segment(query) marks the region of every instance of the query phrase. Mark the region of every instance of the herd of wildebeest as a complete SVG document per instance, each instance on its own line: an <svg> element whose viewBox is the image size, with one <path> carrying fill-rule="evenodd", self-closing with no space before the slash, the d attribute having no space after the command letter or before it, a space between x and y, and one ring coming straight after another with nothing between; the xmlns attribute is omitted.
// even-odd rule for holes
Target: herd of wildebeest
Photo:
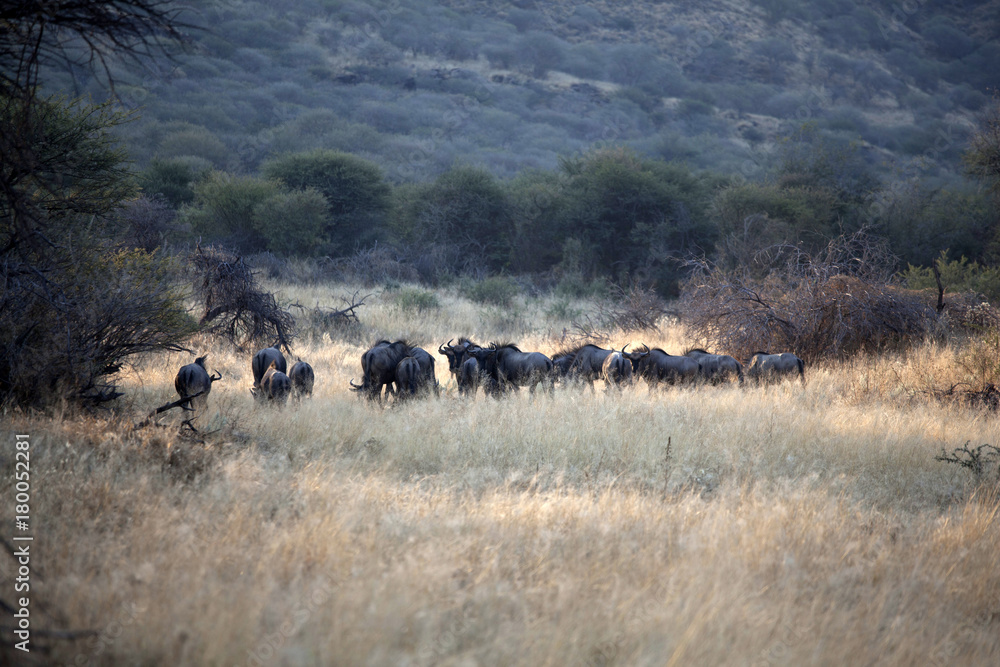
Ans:
<svg viewBox="0 0 1000 667"><path fill-rule="evenodd" d="M492 343L483 347L464 337L439 346L438 352L446 357L461 396L474 397L481 386L486 396L499 397L526 386L533 394L538 386L552 393L556 383L585 382L593 389L595 380L602 379L607 389L622 388L640 377L653 389L663 384L672 385L752 381L762 383L798 377L804 384L804 362L792 353L772 354L760 351L752 355L745 367L731 355L709 353L702 349L693 349L677 356L644 345L631 351L607 349L588 343L564 350L550 357L540 352L524 352L512 343ZM401 340L380 340L361 356L362 382L358 385L351 379L351 389L367 399L380 402L391 395L396 402L420 395L439 395L440 385L435 374L433 356L424 349ZM315 380L313 368L305 361L297 360L289 371L286 359L277 345L258 351L251 361L254 382L250 392L260 401L284 404L289 399L311 396ZM174 382L182 402L190 402L190 408L204 407L213 383L222 376L208 374L204 356L180 369Z"/></svg>

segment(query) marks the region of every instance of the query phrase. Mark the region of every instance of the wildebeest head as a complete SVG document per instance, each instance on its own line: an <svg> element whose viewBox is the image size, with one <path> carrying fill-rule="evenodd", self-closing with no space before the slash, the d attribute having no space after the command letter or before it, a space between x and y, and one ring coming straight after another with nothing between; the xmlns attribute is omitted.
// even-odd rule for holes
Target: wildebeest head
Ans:
<svg viewBox="0 0 1000 667"><path fill-rule="evenodd" d="M189 402L192 409L200 409L207 406L207 398L214 382L221 379L221 374L209 374L205 365L207 355L196 358L195 362L183 366L178 372L175 378L175 388L181 399L195 397Z"/></svg>
<svg viewBox="0 0 1000 667"><path fill-rule="evenodd" d="M639 370L639 366L642 360L650 354L650 349L644 344L641 350L634 350L630 352L626 352L624 347L622 350L622 355L632 364L633 374L637 374Z"/></svg>
<svg viewBox="0 0 1000 667"><path fill-rule="evenodd" d="M451 338L447 344L439 346L438 352L446 357L449 362L449 370L452 374L457 376L462 363L468 358L465 354L470 347L478 347L469 339L462 336L454 346Z"/></svg>

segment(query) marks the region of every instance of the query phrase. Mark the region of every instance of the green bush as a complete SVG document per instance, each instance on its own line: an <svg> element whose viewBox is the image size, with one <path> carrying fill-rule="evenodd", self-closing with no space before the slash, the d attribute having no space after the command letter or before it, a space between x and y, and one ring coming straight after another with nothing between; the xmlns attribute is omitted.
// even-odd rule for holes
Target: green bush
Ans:
<svg viewBox="0 0 1000 667"><path fill-rule="evenodd" d="M328 205L324 196L313 187L289 192L278 192L256 205L253 210L252 225L254 229L264 240L267 250L281 255L317 255L326 249L325 229L328 216Z"/></svg>
<svg viewBox="0 0 1000 667"><path fill-rule="evenodd" d="M289 188L295 190L314 188L326 198L329 213L326 232L328 238L335 248L343 252L359 244L363 245L376 239L384 222L384 216L390 205L390 187L385 181L382 170L375 163L353 155L333 150L317 149L310 152L287 154L262 164L262 173L267 178L281 181Z"/></svg>
<svg viewBox="0 0 1000 667"><path fill-rule="evenodd" d="M990 256L992 248L982 241L991 237L994 217L990 214L989 198L982 193L968 188L955 190L935 189L922 182L906 186L896 186L881 193L872 209L872 222L877 230L888 239L893 252L905 263L921 266L929 266L940 259L941 250L947 248L956 256L965 256L974 261L982 261Z"/></svg>
<svg viewBox="0 0 1000 667"><path fill-rule="evenodd" d="M588 281L580 272L567 272L560 279L553 290L554 294L563 299L598 298L603 298L608 295L609 287L607 281L602 278L596 278Z"/></svg>
<svg viewBox="0 0 1000 667"><path fill-rule="evenodd" d="M231 153L224 143L206 128L195 126L191 127L173 132L165 136L159 144L158 157L165 159L192 156L205 159L217 167L224 167Z"/></svg>
<svg viewBox="0 0 1000 667"><path fill-rule="evenodd" d="M193 184L211 169L208 162L198 158L187 158L154 159L148 168L139 174L139 183L145 193L149 196L160 195L176 208L192 203L195 197Z"/></svg>
<svg viewBox="0 0 1000 667"><path fill-rule="evenodd" d="M194 233L205 236L206 240L220 241L233 246L244 252L252 252L266 249L266 241L254 224L256 207L282 192L281 182L250 176L239 176L216 171L209 174L194 186L195 199L193 203L182 211L182 220L190 224Z"/></svg>
<svg viewBox="0 0 1000 667"><path fill-rule="evenodd" d="M643 158L628 149L614 148L592 152L578 158L563 160L564 184L561 188L551 214L541 219L544 225L557 238L578 238L582 244L575 252L581 274L615 279L635 277L652 284L665 295L675 289L678 267L670 258L695 251L702 252L714 246L715 232L707 217L707 202L710 192L718 186L718 180L710 175L695 175L686 167Z"/></svg>
<svg viewBox="0 0 1000 667"><path fill-rule="evenodd" d="M122 207L134 201L138 192L125 155L112 132L125 118L108 104L95 106L52 98L14 98L0 92L0 134L4 143L0 192L0 322L0 403L42 407L64 399L103 402L118 396L112 378L137 355L165 349L176 349L196 327L185 311L183 290L178 288L176 265L157 253L121 248L132 240L120 234L130 231L122 219ZM163 211L146 211L153 216Z"/></svg>
<svg viewBox="0 0 1000 667"><path fill-rule="evenodd" d="M482 304L502 307L506 308L511 306L514 300L520 291L518 285L510 277L502 276L493 276L471 284L465 290L465 295L471 300Z"/></svg>
<svg viewBox="0 0 1000 667"><path fill-rule="evenodd" d="M461 166L450 169L432 183L402 188L397 192L397 205L393 225L396 234L404 240L424 247L439 246L450 249L449 269L457 273L475 273L486 269L497 271L506 268L511 259L511 244L513 240L512 208L507 192L493 175L484 169L476 167Z"/></svg>
<svg viewBox="0 0 1000 667"><path fill-rule="evenodd" d="M989 267L970 260L963 256L956 260L948 260L948 250L943 250L935 263L940 273L942 285L947 291L960 292L975 292L984 296L993 303L997 303L1000 298L1000 267ZM911 264L901 273L901 277L911 289L937 289L937 284L932 268L915 266Z"/></svg>
<svg viewBox="0 0 1000 667"><path fill-rule="evenodd" d="M430 291L412 287L402 287L392 292L392 299L396 306L405 311L422 312L439 309L441 304L436 294Z"/></svg>

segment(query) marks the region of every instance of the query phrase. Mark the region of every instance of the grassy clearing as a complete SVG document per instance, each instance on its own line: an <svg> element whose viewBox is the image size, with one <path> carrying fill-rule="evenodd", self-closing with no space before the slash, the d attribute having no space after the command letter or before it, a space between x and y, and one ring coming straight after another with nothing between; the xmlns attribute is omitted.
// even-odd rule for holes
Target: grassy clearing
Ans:
<svg viewBox="0 0 1000 667"><path fill-rule="evenodd" d="M959 382L966 345L933 343L907 354L808 369L808 383L759 388L712 387L651 393L641 385L618 393L558 388L555 397L459 400L439 356L443 398L383 409L364 404L346 389L368 341L404 335L431 349L457 335L514 338L528 348L554 352L568 323L546 317L546 300L518 301L500 336L492 327L501 314L442 291L432 313L409 311L378 295L361 312L365 327L344 340L317 335L296 349L318 372L315 398L278 412L252 405L249 358L210 348L209 367L223 372L198 423L205 438L180 437L174 427L130 430L133 417L173 398L172 377L187 355L152 358L127 379L130 415L103 419L5 415L2 438L12 443L14 431L32 433L32 481L38 567L44 575L31 590L58 618L38 617L39 627L95 628L100 636L59 645L53 658L68 664L667 664L994 664L1000 654L1000 527L996 486L976 488L965 470L933 460L942 447L1000 442L1000 426L994 415L928 400L919 390L928 381ZM679 329L619 336L615 345L641 341L677 352L690 343ZM285 288L286 299L332 306L336 296L323 288ZM12 496L11 476L4 476L0 493ZM11 452L4 447L3 466L13 468Z"/></svg>

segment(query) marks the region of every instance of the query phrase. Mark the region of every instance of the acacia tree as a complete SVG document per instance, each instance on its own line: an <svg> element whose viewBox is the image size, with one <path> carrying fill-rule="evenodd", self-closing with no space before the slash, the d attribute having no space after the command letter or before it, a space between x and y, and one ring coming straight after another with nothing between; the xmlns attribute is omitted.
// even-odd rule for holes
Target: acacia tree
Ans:
<svg viewBox="0 0 1000 667"><path fill-rule="evenodd" d="M174 287L167 260L141 250L126 248L119 242L115 211L138 193L122 152L108 131L129 118L106 104L92 105L37 94L42 67L72 64L103 73L113 88L109 58L137 60L159 51L181 37L180 9L162 0L71 0L67 2L5 2L0 9L0 171L0 399L39 405L61 395L102 401L118 395L107 378L115 374L130 356L155 349L175 348L194 327L183 308L183 294Z"/></svg>

